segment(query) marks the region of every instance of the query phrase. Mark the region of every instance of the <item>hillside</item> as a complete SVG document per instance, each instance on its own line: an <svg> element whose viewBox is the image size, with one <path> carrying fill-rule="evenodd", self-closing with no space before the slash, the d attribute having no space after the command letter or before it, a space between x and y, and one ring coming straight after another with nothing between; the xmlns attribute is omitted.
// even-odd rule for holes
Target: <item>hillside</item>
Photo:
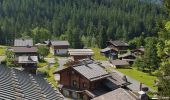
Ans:
<svg viewBox="0 0 170 100"><path fill-rule="evenodd" d="M11 0L0 0L0 44L7 45L11 45L14 39L14 38L27 37L32 37L35 42L41 42L47 39L59 39L64 40L66 39L70 41L72 47L77 48L82 47L84 44L86 47L91 46L95 46L104 47L104 42L109 39L118 39L129 40L140 35L143 31L145 34L145 36L155 36L157 32L156 21L162 20L164 13L161 9L159 5L153 4L155 3L144 2L140 0Z"/></svg>

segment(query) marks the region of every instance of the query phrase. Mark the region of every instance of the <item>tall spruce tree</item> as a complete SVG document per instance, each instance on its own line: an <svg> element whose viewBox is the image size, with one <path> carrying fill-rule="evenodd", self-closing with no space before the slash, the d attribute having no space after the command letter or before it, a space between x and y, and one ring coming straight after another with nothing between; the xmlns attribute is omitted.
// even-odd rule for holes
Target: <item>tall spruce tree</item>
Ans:
<svg viewBox="0 0 170 100"><path fill-rule="evenodd" d="M158 88L159 86L158 90L159 88L158 94L159 92L160 99L165 99L165 97L169 97L170 99L170 18L169 20L162 29L161 32L157 33L159 34L159 42L157 46L158 50L158 55L161 59L161 63L160 74L158 77L159 81ZM166 7L168 12L170 13L170 4L169 0L164 0L164 4Z"/></svg>
<svg viewBox="0 0 170 100"><path fill-rule="evenodd" d="M157 46L156 48L157 42L157 38L155 37L147 37L145 40L145 48L144 57L144 61L146 68L147 68L151 71L150 72L156 71L154 70L158 69L159 65L159 59L157 55Z"/></svg>

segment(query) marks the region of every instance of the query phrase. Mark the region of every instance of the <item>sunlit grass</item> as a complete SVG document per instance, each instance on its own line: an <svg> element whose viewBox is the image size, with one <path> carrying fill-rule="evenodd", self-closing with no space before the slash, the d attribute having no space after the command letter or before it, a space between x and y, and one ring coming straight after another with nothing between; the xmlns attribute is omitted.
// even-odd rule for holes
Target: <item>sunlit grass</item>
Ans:
<svg viewBox="0 0 170 100"><path fill-rule="evenodd" d="M119 71L125 74L125 75L129 75L128 76L133 78L145 84L151 88L155 90L157 90L157 88L154 83L154 79L155 80L158 78L155 76L151 76L150 74L142 72L143 71L138 71L137 69L133 68L131 69L116 69Z"/></svg>
<svg viewBox="0 0 170 100"><path fill-rule="evenodd" d="M92 48L92 49L94 53L93 59L98 60L108 60L108 58L104 57L106 56L101 55L100 50L102 49L98 48Z"/></svg>

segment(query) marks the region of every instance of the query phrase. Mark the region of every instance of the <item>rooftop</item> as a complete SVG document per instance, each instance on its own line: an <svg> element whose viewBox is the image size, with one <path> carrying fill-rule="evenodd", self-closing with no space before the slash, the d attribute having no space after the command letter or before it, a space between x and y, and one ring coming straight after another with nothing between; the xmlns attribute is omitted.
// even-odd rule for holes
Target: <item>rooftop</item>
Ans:
<svg viewBox="0 0 170 100"><path fill-rule="evenodd" d="M69 49L68 51L71 56L76 55L94 55L94 52L90 49Z"/></svg>
<svg viewBox="0 0 170 100"><path fill-rule="evenodd" d="M27 46L29 47L13 47L13 51L16 53L26 53L24 52L29 53L36 53L38 49L36 48L38 47L31 47Z"/></svg>
<svg viewBox="0 0 170 100"><path fill-rule="evenodd" d="M130 46L128 44L123 41L116 40L114 41L111 40L108 42L116 46Z"/></svg>
<svg viewBox="0 0 170 100"><path fill-rule="evenodd" d="M44 43L49 44L51 42L51 45L56 46L65 46L63 45L69 46L70 45L68 41L61 41L57 40L59 41L55 40L57 41L54 40L50 41L48 40L49 41L44 41Z"/></svg>
<svg viewBox="0 0 170 100"><path fill-rule="evenodd" d="M138 100L138 98L129 91L121 88L117 89L103 95L97 97L91 100L113 100L114 97L114 100Z"/></svg>
<svg viewBox="0 0 170 100"><path fill-rule="evenodd" d="M96 64L92 63L93 64L82 65L74 67L72 68L82 75L88 79L88 80L93 81L105 78L111 75L107 72L100 66Z"/></svg>
<svg viewBox="0 0 170 100"><path fill-rule="evenodd" d="M18 61L18 63L37 63L38 61L38 57L36 56L19 56Z"/></svg>
<svg viewBox="0 0 170 100"><path fill-rule="evenodd" d="M58 90L51 87L51 86L46 80L41 77L32 75L26 72L17 70L17 69L5 67L5 66L0 65L0 99L3 100L57 100L64 100L64 98Z"/></svg>
<svg viewBox="0 0 170 100"><path fill-rule="evenodd" d="M14 42L14 46L33 46L33 40L31 39L15 39Z"/></svg>
<svg viewBox="0 0 170 100"><path fill-rule="evenodd" d="M92 60L88 59L82 59L84 60L79 60L79 63L74 64L69 67L59 70L55 72L54 73L54 74L62 71L68 68L71 68L77 72L81 75L83 76L90 81L93 81L103 79L108 77L112 75L106 71L104 70L106 69L102 68L101 64Z"/></svg>
<svg viewBox="0 0 170 100"><path fill-rule="evenodd" d="M126 65L125 66L130 64L126 61L124 60L120 60L118 59L116 60L112 60L111 63L116 66L122 65Z"/></svg>
<svg viewBox="0 0 170 100"><path fill-rule="evenodd" d="M111 50L111 48L107 48L109 47L103 49L99 52L103 52L101 53L107 52Z"/></svg>
<svg viewBox="0 0 170 100"><path fill-rule="evenodd" d="M123 76L123 77L119 75L115 72L111 73L113 75L110 77L108 77L106 83L111 83L108 85L111 86L110 84L114 84L118 86L126 86L132 84L127 80L126 76Z"/></svg>
<svg viewBox="0 0 170 100"><path fill-rule="evenodd" d="M123 57L133 56L135 58L137 57L133 54L129 52L130 53L126 53L118 56L120 57L118 58L125 58Z"/></svg>

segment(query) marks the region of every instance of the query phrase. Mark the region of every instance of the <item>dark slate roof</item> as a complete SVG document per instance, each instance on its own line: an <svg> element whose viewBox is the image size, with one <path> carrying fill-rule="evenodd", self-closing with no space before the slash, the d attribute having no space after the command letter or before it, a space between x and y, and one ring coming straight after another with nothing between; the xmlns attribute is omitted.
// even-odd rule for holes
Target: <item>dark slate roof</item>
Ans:
<svg viewBox="0 0 170 100"><path fill-rule="evenodd" d="M126 61L124 60L120 60L118 59L116 60L112 60L111 63L112 64L116 66L122 65L126 66L130 64Z"/></svg>
<svg viewBox="0 0 170 100"><path fill-rule="evenodd" d="M36 48L38 47L29 47L25 46L27 47L13 47L13 51L16 53L36 53L38 49Z"/></svg>
<svg viewBox="0 0 170 100"><path fill-rule="evenodd" d="M102 68L101 65L100 65L95 62L86 63L85 61L84 65L82 62L82 65L78 65L73 67L74 71L75 70L89 80L92 81L103 79L107 77L112 76Z"/></svg>
<svg viewBox="0 0 170 100"><path fill-rule="evenodd" d="M129 91L121 88L114 90L103 95L97 97L91 100L139 100L139 98Z"/></svg>
<svg viewBox="0 0 170 100"><path fill-rule="evenodd" d="M119 40L112 41L110 40L109 42L114 45L117 46L130 46L128 44L123 41L119 41Z"/></svg>
<svg viewBox="0 0 170 100"><path fill-rule="evenodd" d="M51 85L44 79L42 77L34 76L23 71L20 71L16 69L4 67L5 66L0 65L0 100L64 100L64 98L58 91L51 87Z"/></svg>
<svg viewBox="0 0 170 100"><path fill-rule="evenodd" d="M15 39L14 42L14 46L29 46L27 45L32 46L33 46L33 40L31 39Z"/></svg>

